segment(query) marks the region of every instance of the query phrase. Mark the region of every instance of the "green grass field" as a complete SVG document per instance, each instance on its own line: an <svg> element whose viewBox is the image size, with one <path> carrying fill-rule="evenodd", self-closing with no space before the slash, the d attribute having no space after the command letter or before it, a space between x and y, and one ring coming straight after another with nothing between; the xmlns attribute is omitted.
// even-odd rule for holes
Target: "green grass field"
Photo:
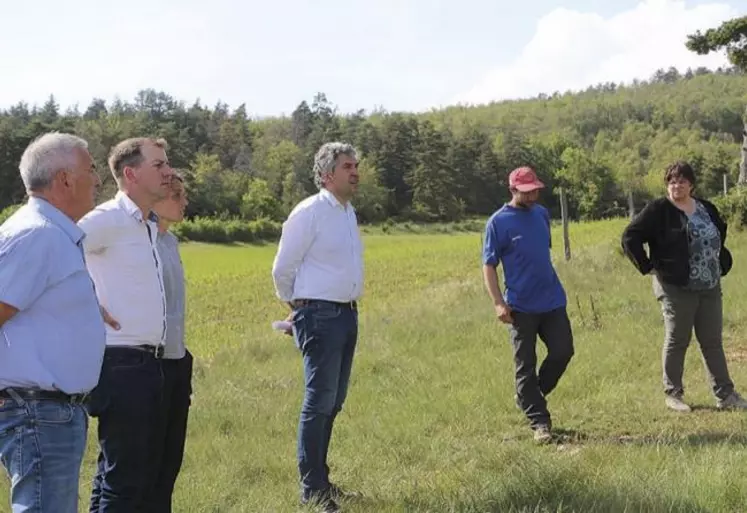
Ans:
<svg viewBox="0 0 747 513"><path fill-rule="evenodd" d="M695 340L689 351L685 371L686 398L697 407L691 414L676 414L663 407L660 358L663 325L649 278L640 276L618 250L623 220L571 225L573 260L564 262L559 227L554 232L556 266L569 296L569 311L575 334L576 356L549 402L559 440L552 445L538 446L513 401L513 366L506 328L497 322L481 280L481 233L365 235L367 288L360 306L360 339L347 403L338 420L330 452L332 479L363 494L358 500L342 503L348 512L731 512L747 510L747 413L715 411ZM182 248L188 283L188 344L196 358L195 388L184 467L177 485L174 512L299 512L295 455L297 418L302 397L302 366L292 339L270 330L271 321L286 316L286 309L275 299L270 274L275 247L188 245ZM747 234L730 234L735 260L734 270L724 281L726 347L732 376L739 390L746 392L747 277ZM86 510L95 455L94 421L82 473L81 512ZM0 504L9 504L4 487Z"/></svg>

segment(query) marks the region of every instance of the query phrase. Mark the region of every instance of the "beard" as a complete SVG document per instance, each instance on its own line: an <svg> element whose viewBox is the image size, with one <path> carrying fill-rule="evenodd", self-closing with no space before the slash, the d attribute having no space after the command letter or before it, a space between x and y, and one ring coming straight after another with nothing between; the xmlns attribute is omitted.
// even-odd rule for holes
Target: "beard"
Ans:
<svg viewBox="0 0 747 513"><path fill-rule="evenodd" d="M517 199L515 202L516 206L520 208L529 209L536 201L532 200L522 199L521 200Z"/></svg>

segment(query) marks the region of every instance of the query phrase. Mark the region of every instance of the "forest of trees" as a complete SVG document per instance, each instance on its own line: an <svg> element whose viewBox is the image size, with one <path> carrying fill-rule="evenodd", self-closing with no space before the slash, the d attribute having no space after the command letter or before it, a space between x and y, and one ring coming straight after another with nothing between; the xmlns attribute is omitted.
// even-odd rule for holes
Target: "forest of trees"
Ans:
<svg viewBox="0 0 747 513"><path fill-rule="evenodd" d="M108 150L121 139L142 134L167 138L172 165L186 173L191 197L187 216L280 221L298 200L315 191L311 174L314 153L324 141L345 140L359 148L361 163L361 184L355 204L363 223L387 220L439 221L489 215L509 197L506 185L508 171L523 164L533 166L548 185L543 201L556 217L560 209L554 190L561 186L567 189L571 216L576 219L590 219L627 214L629 196L637 208L654 195L663 194L663 167L677 159L690 160L699 174L698 193L707 197L720 194L725 174L731 187L738 177L744 113L747 100L747 75L732 69L679 71L672 68L659 71L648 80L625 84L604 83L576 93L557 93L519 101L505 101L477 107L454 107L417 114L379 111L339 115L332 100L320 93L297 106L290 117L253 119L244 106L185 104L160 91L144 90L131 102L94 100L85 110L71 109L62 113L53 97L38 108L22 102L0 113L0 208L22 202L25 194L18 173L18 162L25 147L35 136L50 130L70 131L87 139L102 176L101 200L112 197L115 185L106 165Z"/></svg>

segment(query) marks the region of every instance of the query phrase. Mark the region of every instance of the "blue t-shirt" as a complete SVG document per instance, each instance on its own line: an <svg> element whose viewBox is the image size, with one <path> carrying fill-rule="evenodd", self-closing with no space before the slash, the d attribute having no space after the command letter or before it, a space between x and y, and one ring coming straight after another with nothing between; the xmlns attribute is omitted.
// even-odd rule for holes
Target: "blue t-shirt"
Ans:
<svg viewBox="0 0 747 513"><path fill-rule="evenodd" d="M503 264L505 285L504 299L512 310L528 313L542 313L566 306L567 301L565 292L552 264L550 253L551 244L550 221L548 211L543 206L536 204L528 209L518 208L506 204L493 214L486 224L483 252L483 264L495 266Z"/></svg>

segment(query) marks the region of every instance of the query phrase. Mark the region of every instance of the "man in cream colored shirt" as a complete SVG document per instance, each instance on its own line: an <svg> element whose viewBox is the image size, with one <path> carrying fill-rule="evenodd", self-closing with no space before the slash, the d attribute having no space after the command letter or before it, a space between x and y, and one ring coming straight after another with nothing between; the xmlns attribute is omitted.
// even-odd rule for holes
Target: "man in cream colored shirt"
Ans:
<svg viewBox="0 0 747 513"><path fill-rule="evenodd" d="M118 330L107 325L107 344L99 384L92 394L88 406L90 415L98 418L98 437L99 445L98 468L93 481L90 512L119 513L141 511L153 480L152 460L154 453L151 441L160 413L163 382L161 366L167 327L166 303L161 260L156 247L158 228L152 206L168 194L172 175L166 154L166 141L146 138L124 140L112 149L108 165L120 189L115 198L98 206L79 221L78 225L85 233L84 248L88 270L94 282L100 304L118 322Z"/></svg>
<svg viewBox="0 0 747 513"><path fill-rule="evenodd" d="M301 485L301 503L318 502L325 513L339 511L336 499L345 495L340 488L330 482L327 456L333 425L346 397L358 334L357 300L363 291L363 267L362 248L355 212L350 202L358 186L358 163L355 149L347 144L335 142L324 144L315 155L314 179L321 192L300 202L285 221L272 272L276 295L291 306L292 333L303 356L305 380L305 395L300 416L297 453Z"/></svg>

